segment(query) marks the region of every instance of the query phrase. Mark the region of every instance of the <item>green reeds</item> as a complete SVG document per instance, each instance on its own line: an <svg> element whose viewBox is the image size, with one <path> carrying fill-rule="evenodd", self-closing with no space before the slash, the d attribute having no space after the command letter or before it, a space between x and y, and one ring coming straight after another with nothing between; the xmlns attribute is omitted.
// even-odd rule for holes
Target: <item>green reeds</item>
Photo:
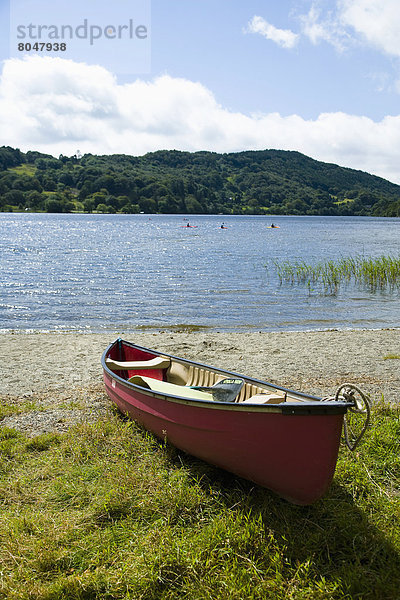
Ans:
<svg viewBox="0 0 400 600"><path fill-rule="evenodd" d="M275 265L280 282L298 283L305 284L311 289L312 286L322 285L325 292L334 293L338 290L340 284L352 282L368 288L373 291L398 288L400 284L400 257L385 256L373 257L346 257L335 260L320 261L313 265L302 261L291 262L287 261L280 262L276 261Z"/></svg>

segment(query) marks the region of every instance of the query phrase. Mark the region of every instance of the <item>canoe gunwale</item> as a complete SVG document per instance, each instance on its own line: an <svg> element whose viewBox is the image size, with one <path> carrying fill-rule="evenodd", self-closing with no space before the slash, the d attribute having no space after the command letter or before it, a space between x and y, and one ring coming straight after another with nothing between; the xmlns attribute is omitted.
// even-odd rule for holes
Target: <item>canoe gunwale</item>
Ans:
<svg viewBox="0 0 400 600"><path fill-rule="evenodd" d="M323 401L320 397L314 396L286 388L264 381L249 377L233 372L221 369L205 364L174 356L164 352L159 352L153 349L146 348L118 338L107 347L102 356L101 362L104 373L119 385L141 394L169 402L201 408L217 410L225 410L243 412L278 413L289 416L333 414L344 414L354 405L350 402L334 401ZM289 393L299 398L302 402L285 402L278 404L253 404L246 402L232 403L220 402L215 400L195 399L189 399L183 396L178 396L170 394L165 394L142 387L128 381L111 370L106 363L106 359L110 351L118 342L144 352L151 353L157 356L167 357L175 361L209 370L225 376L245 379L246 383L270 387L276 390Z"/></svg>

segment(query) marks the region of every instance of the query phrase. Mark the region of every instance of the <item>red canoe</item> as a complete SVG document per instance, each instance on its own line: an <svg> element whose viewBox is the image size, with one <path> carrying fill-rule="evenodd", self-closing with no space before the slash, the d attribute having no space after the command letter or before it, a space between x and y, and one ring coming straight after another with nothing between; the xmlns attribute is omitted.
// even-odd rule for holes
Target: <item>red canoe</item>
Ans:
<svg viewBox="0 0 400 600"><path fill-rule="evenodd" d="M333 478L337 459L344 415L354 402L344 400L328 401L237 374L148 349L118 339L107 348L102 357L105 387L108 395L121 411L161 438L188 453L269 489L295 504L311 504L326 492ZM241 378L245 382L235 401L225 402L213 396L213 390L194 390L192 386L213 386L224 378L236 381Z"/></svg>

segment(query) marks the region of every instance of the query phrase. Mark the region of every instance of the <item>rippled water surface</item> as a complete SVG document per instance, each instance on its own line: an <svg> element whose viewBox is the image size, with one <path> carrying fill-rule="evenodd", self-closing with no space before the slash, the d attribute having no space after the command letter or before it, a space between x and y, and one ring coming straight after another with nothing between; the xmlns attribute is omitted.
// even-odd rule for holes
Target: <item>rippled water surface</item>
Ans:
<svg viewBox="0 0 400 600"><path fill-rule="evenodd" d="M190 216L190 223L198 227L188 228L182 215L98 215L0 214L1 289L0 304L0 330L129 331L150 328L168 328L194 325L219 330L295 330L398 327L400 323L399 291L373 293L353 286L340 288L338 295L327 295L303 286L280 285L273 261L303 259L310 263L321 259L355 255L376 256L384 254L399 255L400 219L345 217L275 217L274 222L280 225L280 229L267 229L272 217L208 216ZM220 229L222 220L228 228Z"/></svg>

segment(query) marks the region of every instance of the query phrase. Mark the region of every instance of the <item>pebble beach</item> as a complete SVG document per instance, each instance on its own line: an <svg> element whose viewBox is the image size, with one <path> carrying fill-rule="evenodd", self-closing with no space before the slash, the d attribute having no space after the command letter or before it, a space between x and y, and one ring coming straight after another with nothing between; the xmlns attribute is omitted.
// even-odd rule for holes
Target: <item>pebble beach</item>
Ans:
<svg viewBox="0 0 400 600"><path fill-rule="evenodd" d="M345 382L354 383L370 395L372 403L384 400L389 403L397 403L400 398L400 329L377 330L290 332L248 332L234 333L212 332L180 332L162 331L154 333L124 334L32 333L7 333L0 336L1 359L0 364L0 400L3 406L13 407L0 422L0 427L14 428L31 437L50 432L64 432L72 425L81 422L92 422L107 415L111 406L104 391L102 380L101 356L106 347L119 336L142 346L269 381L274 384L321 396L333 395L338 386Z"/></svg>

